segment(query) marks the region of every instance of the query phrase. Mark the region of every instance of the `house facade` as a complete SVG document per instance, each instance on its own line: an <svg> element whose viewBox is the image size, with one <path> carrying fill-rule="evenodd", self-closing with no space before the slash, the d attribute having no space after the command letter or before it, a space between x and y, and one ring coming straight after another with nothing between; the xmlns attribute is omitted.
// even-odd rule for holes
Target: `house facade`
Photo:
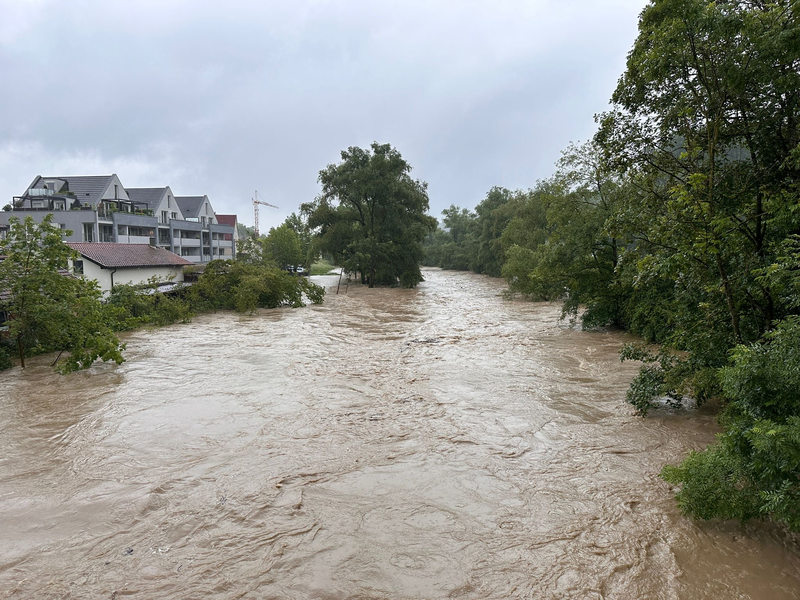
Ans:
<svg viewBox="0 0 800 600"><path fill-rule="evenodd" d="M13 215L23 220L28 215L39 223L48 214L53 214L53 222L72 234L63 238L70 243L98 243L147 244L167 249L193 263L202 263L217 259L232 259L235 255L235 242L224 238L235 233L235 227L219 224L207 195L199 202L193 201L185 204L191 209L192 216L187 218L169 186L161 188L125 188L116 174L105 176L84 176L36 177L23 194L12 199L12 211L0 211L0 231Z"/></svg>
<svg viewBox="0 0 800 600"><path fill-rule="evenodd" d="M104 293L110 292L115 285L135 285L145 283L155 278L163 282L178 283L184 281L183 268L193 263L165 249L146 244L138 244L95 242L67 242L68 246L77 252L78 257L72 260L72 273L88 279L95 279Z"/></svg>

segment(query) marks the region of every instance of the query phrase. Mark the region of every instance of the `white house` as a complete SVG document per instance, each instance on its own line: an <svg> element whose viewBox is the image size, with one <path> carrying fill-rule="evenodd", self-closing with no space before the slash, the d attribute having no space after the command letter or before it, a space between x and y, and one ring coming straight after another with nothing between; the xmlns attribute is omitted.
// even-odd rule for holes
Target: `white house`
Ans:
<svg viewBox="0 0 800 600"><path fill-rule="evenodd" d="M79 257L73 260L73 272L86 278L96 280L104 293L110 292L114 285L125 284L135 285L146 282L155 276L164 281L183 282L183 268L193 263L165 249L145 244L126 244L93 242L68 242L67 245L77 252Z"/></svg>

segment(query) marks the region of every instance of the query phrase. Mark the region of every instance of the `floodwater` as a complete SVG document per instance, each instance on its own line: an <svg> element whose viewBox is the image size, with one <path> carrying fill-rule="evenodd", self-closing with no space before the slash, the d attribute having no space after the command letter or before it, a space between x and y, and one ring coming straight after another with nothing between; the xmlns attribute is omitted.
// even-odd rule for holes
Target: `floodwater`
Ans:
<svg viewBox="0 0 800 600"><path fill-rule="evenodd" d="M645 420L634 417L623 397L637 366L619 362L618 351L628 338L617 332L586 333L558 322L558 306L504 300L502 282L477 275L430 270L417 290L349 288L346 295L329 293L323 306L258 312L252 316L223 313L201 316L189 324L128 334L127 362L62 377L50 372L47 356L31 360L31 368L0 373L0 598L221 598L418 599L584 598L779 599L800 597L800 543L775 526L692 522L676 512L671 487L657 477L661 467L712 441L717 430L712 412L657 412Z"/></svg>

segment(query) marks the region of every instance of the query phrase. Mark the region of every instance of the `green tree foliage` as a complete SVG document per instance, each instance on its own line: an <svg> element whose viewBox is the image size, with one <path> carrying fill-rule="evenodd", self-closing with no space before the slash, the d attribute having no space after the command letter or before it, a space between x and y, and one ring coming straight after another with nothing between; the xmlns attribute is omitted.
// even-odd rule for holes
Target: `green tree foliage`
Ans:
<svg viewBox="0 0 800 600"><path fill-rule="evenodd" d="M310 282L306 278L293 276L276 268L260 264L250 264L238 261L212 261L207 265L204 273L192 287L188 298L192 307L198 310L228 309L243 312L251 312L259 308L274 308L282 306L300 307L304 305L304 296L315 304L321 303L324 296L324 289Z"/></svg>
<svg viewBox="0 0 800 600"><path fill-rule="evenodd" d="M388 145L373 143L368 151L354 146L343 152L341 163L329 165L318 174L323 193L313 202L302 205L302 211L308 218L308 225L315 233L315 252L328 253L347 270L360 273L363 281L372 287L377 284L400 285L411 288L422 280L419 265L423 255L422 242L435 225L435 220L426 214L428 209L427 184L410 177L411 166L405 161L397 150Z"/></svg>
<svg viewBox="0 0 800 600"><path fill-rule="evenodd" d="M679 505L686 514L702 519L723 518L746 520L757 518L768 518L785 523L794 529L800 529L800 391L800 318L793 316L783 321L759 343L739 346L733 352L731 365L721 369L721 381L725 395L730 401L723 416L726 432L720 435L717 444L702 452L694 452L677 467L665 467L662 474L667 481L682 486L677 496Z"/></svg>
<svg viewBox="0 0 800 600"><path fill-rule="evenodd" d="M628 59L628 67L614 95L615 111L604 116L598 138L618 166L628 172L641 193L631 195L615 218L617 228L631 233L642 261L639 268L646 279L661 278L676 282L672 292L678 303L677 333L670 342L706 355L708 362L718 366L726 362L725 350L737 343L756 340L786 313L776 301L775 290L755 274L773 261L775 249L797 225L795 212L798 169L791 158L800 138L797 123L800 112L796 90L800 87L798 29L790 2L755 4L693 0L660 0L649 5L640 18L640 34ZM689 332L696 330L710 331L698 337Z"/></svg>
<svg viewBox="0 0 800 600"><path fill-rule="evenodd" d="M252 312L259 308L275 308L283 306L302 307L306 299L315 304L322 303L325 289L310 282L305 278L293 276L268 264L247 262L239 260L232 261L216 260L207 264L203 273L195 284L166 294L157 292L154 287L155 281L140 285L117 285L108 297L108 306L117 330L126 330L148 325L158 326L189 322L194 315L201 312L221 309L242 312Z"/></svg>
<svg viewBox="0 0 800 600"><path fill-rule="evenodd" d="M100 301L101 294L95 282L70 276L65 270L74 253L62 240L63 231L52 224L52 215L47 215L39 225L29 216L24 221L14 218L10 219L10 230L0 249L0 254L7 256L0 263L0 289L9 295L4 307L8 315L8 334L14 342L21 365L25 367L25 357L45 352L67 353L65 359L57 363L57 368L64 373L89 367L97 360L122 362L122 345L110 327L108 312Z"/></svg>
<svg viewBox="0 0 800 600"><path fill-rule="evenodd" d="M302 261L296 264L301 265L308 269L319 256L314 252L313 243L313 235L309 228L307 220L302 214L293 213L286 218L283 225L289 228L296 233L300 244L300 252L302 257Z"/></svg>
<svg viewBox="0 0 800 600"><path fill-rule="evenodd" d="M175 293L166 294L157 292L155 288L157 281L150 281L149 283L137 285L115 285L107 299L107 303L113 319L115 329L121 331L129 330L146 325L163 326L180 322L185 323L190 322L195 311L187 299L188 292L184 290L181 294Z"/></svg>
<svg viewBox="0 0 800 600"><path fill-rule="evenodd" d="M452 205L442 212L443 217L442 222L443 228L438 227L426 237L424 244L424 253L423 263L427 266L437 266L445 269L458 270L470 270L475 250L476 215L467 210Z"/></svg>
<svg viewBox="0 0 800 600"><path fill-rule="evenodd" d="M303 253L300 237L295 230L286 224L284 224L278 227L270 229L267 237L262 240L264 251L263 256L282 269L302 265L305 263L307 254Z"/></svg>

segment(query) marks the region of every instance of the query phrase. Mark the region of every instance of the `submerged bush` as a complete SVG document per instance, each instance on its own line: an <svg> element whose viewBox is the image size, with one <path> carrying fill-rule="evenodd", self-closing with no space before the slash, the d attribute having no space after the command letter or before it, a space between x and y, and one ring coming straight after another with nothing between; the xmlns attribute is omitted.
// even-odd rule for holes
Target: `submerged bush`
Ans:
<svg viewBox="0 0 800 600"><path fill-rule="evenodd" d="M282 306L304 307L304 298L317 305L323 301L324 289L302 278L264 264L247 264L236 261L211 261L194 285L165 294L155 291L156 280L138 286L124 285L115 286L107 301L108 317L116 330L128 330L144 325L167 325L180 322L189 322L196 313L209 310L226 309L241 312L252 312L259 308L274 308Z"/></svg>
<svg viewBox="0 0 800 600"><path fill-rule="evenodd" d="M0 345L0 371L3 370L9 369L13 367L13 363L8 352Z"/></svg>
<svg viewBox="0 0 800 600"><path fill-rule="evenodd" d="M236 261L213 261L208 264L204 273L189 291L188 298L191 305L198 310L230 309L240 312L251 312L259 308L274 308L282 306L300 307L304 305L304 295L311 303L318 304L322 302L324 295L324 289L310 282L306 278L297 276L264 264L248 264Z"/></svg>
<svg viewBox="0 0 800 600"><path fill-rule="evenodd" d="M755 518L768 518L784 523L793 529L800 529L800 318L791 316L783 322L761 342L746 346L738 346L732 353L731 365L720 370L720 379L724 393L730 402L721 418L727 431L718 437L718 442L702 452L694 452L678 466L666 466L661 476L670 483L683 486L677 495L679 506L685 514L701 519L717 518L747 520Z"/></svg>

